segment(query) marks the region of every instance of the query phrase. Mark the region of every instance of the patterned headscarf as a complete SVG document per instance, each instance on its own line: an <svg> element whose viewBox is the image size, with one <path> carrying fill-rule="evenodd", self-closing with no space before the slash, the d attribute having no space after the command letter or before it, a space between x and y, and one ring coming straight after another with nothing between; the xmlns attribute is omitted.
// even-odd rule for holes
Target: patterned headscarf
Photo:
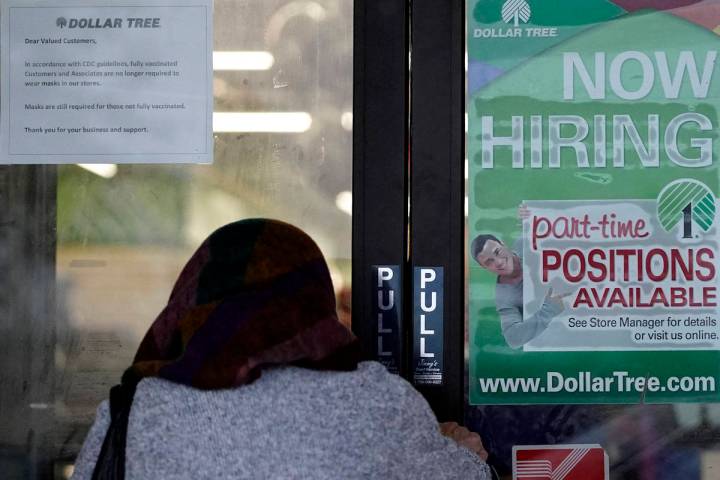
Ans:
<svg viewBox="0 0 720 480"><path fill-rule="evenodd" d="M172 291L167 305L156 319L142 341L132 365L123 375L122 384L110 390L111 422L93 477L97 479L124 479L125 442L129 412L137 383L144 377L157 377L201 389L224 389L248 384L259 377L263 368L285 364L325 370L354 370L361 359L359 341L339 322L335 308L335 296L327 266L320 250L310 237L291 225L274 220L254 219L236 222L218 229L202 244L183 269Z"/></svg>

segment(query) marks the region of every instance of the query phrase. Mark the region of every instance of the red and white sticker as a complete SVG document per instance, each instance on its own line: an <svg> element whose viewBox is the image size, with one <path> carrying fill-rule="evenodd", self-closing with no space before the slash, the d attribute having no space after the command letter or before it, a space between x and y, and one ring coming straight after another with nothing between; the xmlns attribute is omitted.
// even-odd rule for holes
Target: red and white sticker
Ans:
<svg viewBox="0 0 720 480"><path fill-rule="evenodd" d="M608 458L603 448L596 444L580 444L576 445L545 445L513 446L513 480L609 480L609 465Z"/></svg>

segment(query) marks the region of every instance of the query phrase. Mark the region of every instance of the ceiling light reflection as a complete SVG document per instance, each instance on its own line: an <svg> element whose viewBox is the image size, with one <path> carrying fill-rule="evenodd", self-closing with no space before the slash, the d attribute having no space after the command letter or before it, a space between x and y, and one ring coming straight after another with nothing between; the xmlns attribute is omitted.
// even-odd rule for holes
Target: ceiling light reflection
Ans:
<svg viewBox="0 0 720 480"><path fill-rule="evenodd" d="M262 70L268 70L274 65L274 58L271 53L264 51L213 51L213 68L215 71Z"/></svg>
<svg viewBox="0 0 720 480"><path fill-rule="evenodd" d="M117 165L113 164L77 164L78 166L95 174L102 177L107 179L111 178L115 176L117 172Z"/></svg>
<svg viewBox="0 0 720 480"><path fill-rule="evenodd" d="M353 114L351 111L347 111L342 113L341 118L341 124L343 129L347 131L352 131L353 127Z"/></svg>
<svg viewBox="0 0 720 480"><path fill-rule="evenodd" d="M336 205L338 209L349 215L352 215L352 193L349 191L342 191L337 195L336 200Z"/></svg>
<svg viewBox="0 0 720 480"><path fill-rule="evenodd" d="M213 112L213 131L219 133L239 132L254 133L300 133L308 131L312 124L312 118L307 112Z"/></svg>

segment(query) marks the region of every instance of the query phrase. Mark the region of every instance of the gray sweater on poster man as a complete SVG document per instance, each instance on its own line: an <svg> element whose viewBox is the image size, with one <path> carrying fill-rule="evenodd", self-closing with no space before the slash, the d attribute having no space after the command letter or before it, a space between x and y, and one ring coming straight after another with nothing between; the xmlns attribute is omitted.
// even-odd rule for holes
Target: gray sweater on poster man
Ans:
<svg viewBox="0 0 720 480"><path fill-rule="evenodd" d="M508 345L513 348L519 348L541 335L547 328L553 319L564 310L561 305L546 300L541 304L540 308L527 318L524 317L523 281L513 284L507 284L497 283L495 293L496 309L501 322L502 333ZM522 266L523 258L522 242L518 239L513 246L512 251L519 259Z"/></svg>
<svg viewBox="0 0 720 480"><path fill-rule="evenodd" d="M294 367L281 367L264 371L260 379L250 385L228 390L202 391L156 378L142 380L138 387L129 420L126 455L126 479L198 479L491 479L488 467L479 457L439 433L437 420L423 397L406 380L388 373L380 363L363 361L354 372L315 371ZM75 464L74 480L90 480L109 421L108 406L104 401L97 410L97 417Z"/></svg>

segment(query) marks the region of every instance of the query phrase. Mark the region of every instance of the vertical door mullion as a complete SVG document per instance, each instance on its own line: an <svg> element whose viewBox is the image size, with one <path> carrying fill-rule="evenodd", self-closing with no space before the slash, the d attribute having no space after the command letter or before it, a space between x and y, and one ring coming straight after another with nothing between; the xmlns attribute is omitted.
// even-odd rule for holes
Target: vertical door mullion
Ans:
<svg viewBox="0 0 720 480"><path fill-rule="evenodd" d="M442 342L442 385L416 385L427 398L441 421L462 419L464 383L464 267L464 115L464 2L457 0L413 0L411 16L411 92L410 155L411 159L410 192L410 275L420 267L441 267L443 275ZM423 312L415 307L416 311L411 320L416 324L412 350L417 358L420 349L418 316ZM418 294L421 285L415 282L409 296ZM437 330L437 325L424 325L426 332Z"/></svg>
<svg viewBox="0 0 720 480"><path fill-rule="evenodd" d="M396 369L402 373L403 348L402 319L401 315L403 292L399 290L394 297L398 324L383 326L382 331L397 330L390 334L379 333L377 313L378 293L377 266L391 266L400 276L406 258L407 216L407 180L406 170L407 156L408 78L407 29L408 9L406 0L356 0L354 10L353 188L352 304L353 308L353 329L369 354L386 363L388 358L379 355L391 351L397 356ZM394 278L394 282L402 288L402 278ZM385 344L379 346L379 337L384 335Z"/></svg>

